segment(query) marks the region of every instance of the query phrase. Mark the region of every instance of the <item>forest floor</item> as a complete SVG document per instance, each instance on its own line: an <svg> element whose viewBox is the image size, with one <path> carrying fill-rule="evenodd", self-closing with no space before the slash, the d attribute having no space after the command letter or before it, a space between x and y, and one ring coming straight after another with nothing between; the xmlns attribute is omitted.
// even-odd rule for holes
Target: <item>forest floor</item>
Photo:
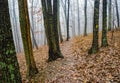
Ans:
<svg viewBox="0 0 120 83"><path fill-rule="evenodd" d="M101 48L100 46L99 52L96 54L88 55L88 50L90 49L92 42L92 34L87 35L89 36L83 37L83 36L71 38L70 41L66 41L60 44L61 46L61 50L64 56L64 59L59 59L53 62L47 63L46 61L48 57L48 50L47 46L43 46L38 49L39 50L34 50L34 55L37 67L39 69L39 73L35 75L35 77L30 80L26 79L26 70L25 59L23 54L19 54L18 56L18 60L20 65L20 69L22 77L23 83L120 83L120 31L115 31L112 38L112 32L109 32L108 34L108 38L109 46L104 48ZM100 34L99 41L99 45L101 45L101 32Z"/></svg>

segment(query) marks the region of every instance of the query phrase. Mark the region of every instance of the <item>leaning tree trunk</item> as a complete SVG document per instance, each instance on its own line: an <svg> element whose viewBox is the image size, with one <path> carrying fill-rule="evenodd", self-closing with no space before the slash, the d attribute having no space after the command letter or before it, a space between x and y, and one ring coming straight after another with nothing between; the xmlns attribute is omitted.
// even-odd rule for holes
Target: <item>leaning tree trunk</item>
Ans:
<svg viewBox="0 0 120 83"><path fill-rule="evenodd" d="M99 8L100 0L95 0L94 5L95 6L94 9L94 21L93 25L94 23L93 30L93 39L92 46L89 51L88 53L90 54L97 53L99 49L98 41L98 37L99 25Z"/></svg>
<svg viewBox="0 0 120 83"><path fill-rule="evenodd" d="M33 55L33 51L32 46L30 34L30 23L28 13L27 0L18 0L19 2L19 7L20 13L19 11L20 15L20 22L22 37L23 43L25 55L27 68L27 75L28 77L32 77L34 74L38 73L38 70L35 63Z"/></svg>
<svg viewBox="0 0 120 83"><path fill-rule="evenodd" d="M58 13L57 8L58 7L57 4L58 0L53 0L53 12L52 9L52 5L51 0L47 0L47 2L44 0L42 0L42 6L44 21L45 31L47 39L48 47L49 45L49 55L48 62L56 60L58 58L64 58L60 50L59 43L58 28L57 24L58 22L57 11Z"/></svg>
<svg viewBox="0 0 120 83"><path fill-rule="evenodd" d="M19 66L16 55L14 44L13 39L11 26L10 22L9 11L8 4L8 0L4 0L0 1L0 83L22 83L20 73Z"/></svg>
<svg viewBox="0 0 120 83"><path fill-rule="evenodd" d="M102 23L103 21L102 25L103 23L102 30L102 47L104 47L108 46L107 37L107 0L103 0L103 19Z"/></svg>

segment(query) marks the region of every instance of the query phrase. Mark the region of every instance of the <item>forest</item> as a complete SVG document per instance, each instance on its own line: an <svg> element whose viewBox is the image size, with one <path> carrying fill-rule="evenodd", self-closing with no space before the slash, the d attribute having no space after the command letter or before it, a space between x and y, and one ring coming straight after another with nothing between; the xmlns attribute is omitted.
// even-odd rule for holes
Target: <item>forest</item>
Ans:
<svg viewBox="0 0 120 83"><path fill-rule="evenodd" d="M0 0L0 83L120 83L120 10L120 0Z"/></svg>

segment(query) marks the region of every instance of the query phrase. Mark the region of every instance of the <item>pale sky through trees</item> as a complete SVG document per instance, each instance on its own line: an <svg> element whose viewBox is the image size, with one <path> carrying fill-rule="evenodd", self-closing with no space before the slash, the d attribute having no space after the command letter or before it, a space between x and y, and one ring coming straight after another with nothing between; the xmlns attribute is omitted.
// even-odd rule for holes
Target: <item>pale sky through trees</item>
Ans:
<svg viewBox="0 0 120 83"><path fill-rule="evenodd" d="M32 8L32 0L28 0L29 12L30 19L31 25L31 27L35 26L34 27L33 31L35 36L36 41L39 46L44 45L45 41L44 25L42 14L41 1L39 0L33 0L33 22L35 23L32 23L32 10L31 12ZM9 6L11 21L13 32L14 40L17 51L18 52L23 49L21 36L19 22L18 4L17 0L9 0ZM76 35L78 31L78 13L77 4L77 0L70 0L70 36L72 36L72 28L75 28ZM87 32L90 33L92 32L93 24L93 14L94 4L94 0L87 0L87 19L88 17L87 22ZM63 8L65 0L60 0L60 18L62 34L65 39L66 37L66 30L65 19L64 12ZM79 0L79 5L80 13L79 11L80 17L80 33L83 34L84 32L84 0ZM99 21L100 25L99 25L100 27L100 31L102 27L101 22L102 24L102 12L100 12L100 17ZM114 9L114 15L116 15L115 7L114 7L115 5L114 0L112 0L112 13L113 11L113 7ZM120 0L116 0L118 1L118 6L120 10ZM100 11L102 11L102 4L100 4ZM116 16L114 16L114 19L116 25ZM19 49L17 48L19 45ZM103 1L101 0L100 0L101 2ZM14 11L15 9L15 13ZM109 3L109 0L108 1ZM73 12L75 13L72 13Z"/></svg>

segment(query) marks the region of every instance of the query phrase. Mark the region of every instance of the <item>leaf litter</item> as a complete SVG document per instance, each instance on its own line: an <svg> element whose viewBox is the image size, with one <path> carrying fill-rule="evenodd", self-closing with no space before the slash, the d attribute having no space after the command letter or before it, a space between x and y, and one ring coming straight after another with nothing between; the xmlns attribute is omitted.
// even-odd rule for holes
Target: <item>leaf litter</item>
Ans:
<svg viewBox="0 0 120 83"><path fill-rule="evenodd" d="M26 77L26 71L25 58L23 53L17 55L20 66L20 70L22 78L23 83L120 83L120 30L119 32L118 30L113 33L114 34L112 37L112 32L109 32L108 34L108 38L109 46L104 48L102 48L99 46L100 47L99 52L95 54L89 55L88 54L88 50L90 49L92 42L92 34L89 34L89 35L85 37L81 36L75 37L71 39L69 40L71 41L64 41L64 42L60 44L62 53L63 53L64 57L64 59L59 59L53 62L47 63L46 61L48 57L48 47L46 46L41 46L38 50L34 50L34 55L37 67L39 69L39 73L37 74L32 78L28 80ZM99 45L101 44L101 33L99 33Z"/></svg>

